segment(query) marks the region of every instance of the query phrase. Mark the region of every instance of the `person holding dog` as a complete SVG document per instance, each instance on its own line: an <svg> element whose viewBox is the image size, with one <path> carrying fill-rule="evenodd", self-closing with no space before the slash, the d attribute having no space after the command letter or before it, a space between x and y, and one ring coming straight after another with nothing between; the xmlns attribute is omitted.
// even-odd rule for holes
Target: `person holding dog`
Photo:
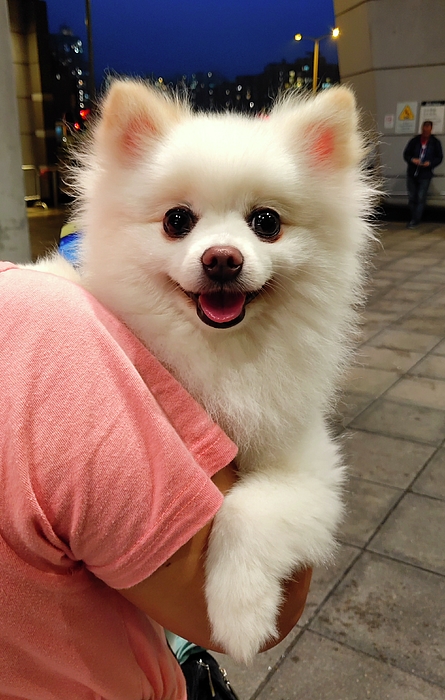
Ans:
<svg viewBox="0 0 445 700"><path fill-rule="evenodd" d="M206 648L213 648L204 593L205 553L214 517L236 478L236 446L121 321L79 286L51 274L3 263L0 267L0 389L1 393L0 586L0 698L99 700L186 700L186 686L182 670L167 645L164 628ZM276 645L296 625L305 605L311 571L300 571L284 586L284 602L278 620L278 635L268 646Z"/></svg>
<svg viewBox="0 0 445 700"><path fill-rule="evenodd" d="M441 141L432 134L433 123L427 120L422 123L421 134L416 136L409 141L404 150L403 157L407 164L407 187L409 199L409 206L411 217L407 227L411 229L419 225L421 220L426 201L428 191L433 174L433 170L442 162L443 157Z"/></svg>

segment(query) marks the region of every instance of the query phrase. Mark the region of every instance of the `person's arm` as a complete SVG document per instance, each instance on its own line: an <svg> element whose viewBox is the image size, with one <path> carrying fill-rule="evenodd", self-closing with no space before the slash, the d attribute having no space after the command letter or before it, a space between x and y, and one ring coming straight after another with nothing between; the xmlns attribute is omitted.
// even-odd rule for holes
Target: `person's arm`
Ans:
<svg viewBox="0 0 445 700"><path fill-rule="evenodd" d="M212 520L148 578L133 587L119 590L122 595L165 628L201 646L214 651L225 651L212 643L204 591L205 575L204 565L208 539L212 524ZM284 586L284 601L278 620L279 637L267 644L263 650L273 647L291 631L303 612L309 588L311 576L311 570L303 570ZM215 474L213 481L223 493L227 492L236 481L236 474L233 468L229 466Z"/></svg>
<svg viewBox="0 0 445 700"><path fill-rule="evenodd" d="M225 493L236 480L235 470L227 467L216 474L213 486L206 475L235 457L235 446L152 355L145 353L130 331L81 289L57 276L15 267L0 274L2 319L2 349L9 358L8 372L0 376L1 393L14 398L2 418L11 448L7 450L2 491L10 508L6 515L9 536L20 555L41 563L42 570L56 566L56 553L68 572L79 562L112 589L122 589L145 577L145 581L122 593L156 620L174 632L207 645L210 636L204 593L204 564L211 521L166 561L168 556L216 512L222 500L218 488ZM296 615L304 602L305 594L289 614ZM16 468L17 458L24 466L18 476ZM54 432L54 422L48 418L57 416L58 430ZM27 430L32 419L33 431Z"/></svg>
<svg viewBox="0 0 445 700"><path fill-rule="evenodd" d="M414 147L414 143L415 143L414 139L411 139L407 144L403 152L403 157L406 163L410 163L413 162Z"/></svg>
<svg viewBox="0 0 445 700"><path fill-rule="evenodd" d="M433 169L440 165L443 159L443 154L442 147L441 143L439 139L435 139L434 143L433 156L431 160L431 168Z"/></svg>

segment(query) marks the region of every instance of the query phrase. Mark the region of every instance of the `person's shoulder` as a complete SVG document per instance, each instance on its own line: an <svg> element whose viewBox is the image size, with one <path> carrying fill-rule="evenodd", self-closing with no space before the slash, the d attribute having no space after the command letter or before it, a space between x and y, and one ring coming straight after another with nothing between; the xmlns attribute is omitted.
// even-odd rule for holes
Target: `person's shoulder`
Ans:
<svg viewBox="0 0 445 700"><path fill-rule="evenodd" d="M30 305L35 310L42 306L54 310L60 310L66 304L73 305L74 309L78 307L78 303L85 303L86 294L81 286L59 275L44 271L32 266L2 266L0 277L0 283L2 290L2 302L9 298L15 300L16 304L20 304L22 309Z"/></svg>
<svg viewBox="0 0 445 700"><path fill-rule="evenodd" d="M59 275L30 266L4 266L0 267L0 305L2 313L15 315L24 321L28 321L42 328L64 331L70 336L70 330L82 328L84 332L93 327L121 325L115 316L78 283Z"/></svg>
<svg viewBox="0 0 445 700"><path fill-rule="evenodd" d="M420 141L420 136L418 135L415 136L410 138L406 143L405 149L407 149L411 146L413 146L419 139Z"/></svg>

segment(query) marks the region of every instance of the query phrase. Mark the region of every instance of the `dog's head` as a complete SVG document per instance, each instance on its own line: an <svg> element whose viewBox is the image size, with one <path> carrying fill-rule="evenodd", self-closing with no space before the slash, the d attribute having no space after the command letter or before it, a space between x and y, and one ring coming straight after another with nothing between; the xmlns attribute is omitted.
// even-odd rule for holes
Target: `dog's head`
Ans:
<svg viewBox="0 0 445 700"><path fill-rule="evenodd" d="M83 221L86 231L84 255L85 275L93 292L143 334L144 320L149 315L151 324L187 324L206 333L247 327L258 315L274 316L279 300L291 307L295 302L295 288L297 277L300 296L310 296L317 287L316 277L323 272L326 287L319 278L317 297L333 295L332 277L342 276L361 239L353 229L364 208L357 170L362 153L353 94L345 88L334 88L314 99L285 99L278 103L266 118L226 114L193 114L187 104L157 89L135 81L116 81L106 97L85 168L77 179L82 192Z"/></svg>

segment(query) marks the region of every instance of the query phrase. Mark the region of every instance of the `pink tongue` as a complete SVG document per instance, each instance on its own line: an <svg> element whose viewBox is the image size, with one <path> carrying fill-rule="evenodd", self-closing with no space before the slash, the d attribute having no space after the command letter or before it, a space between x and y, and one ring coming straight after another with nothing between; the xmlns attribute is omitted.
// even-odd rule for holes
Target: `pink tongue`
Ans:
<svg viewBox="0 0 445 700"><path fill-rule="evenodd" d="M199 301L202 311L208 318L217 323L223 323L236 319L242 312L245 301L245 295L241 293L215 292L216 293L202 294L199 297Z"/></svg>

